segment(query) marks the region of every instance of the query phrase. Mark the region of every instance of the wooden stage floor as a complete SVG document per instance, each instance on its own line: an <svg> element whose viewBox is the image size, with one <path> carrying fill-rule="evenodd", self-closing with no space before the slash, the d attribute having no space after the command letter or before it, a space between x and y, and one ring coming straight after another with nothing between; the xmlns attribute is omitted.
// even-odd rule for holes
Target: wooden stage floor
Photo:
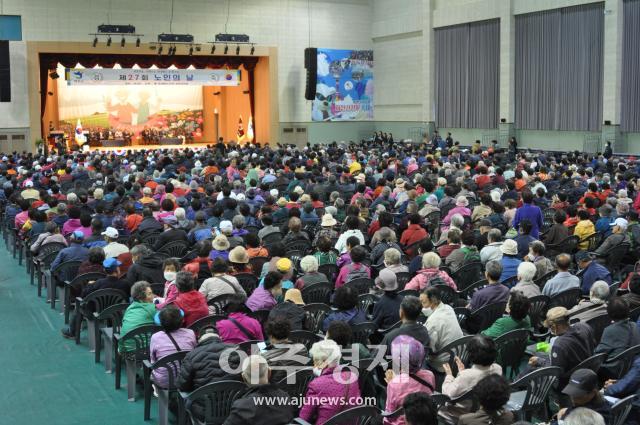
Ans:
<svg viewBox="0 0 640 425"><path fill-rule="evenodd" d="M202 143L181 144L167 145L136 145L132 146L112 147L90 147L89 150L91 152L111 152L115 151L119 153L126 151L156 150L159 149L185 149L200 150L205 149L207 145L211 145L216 142L204 142Z"/></svg>

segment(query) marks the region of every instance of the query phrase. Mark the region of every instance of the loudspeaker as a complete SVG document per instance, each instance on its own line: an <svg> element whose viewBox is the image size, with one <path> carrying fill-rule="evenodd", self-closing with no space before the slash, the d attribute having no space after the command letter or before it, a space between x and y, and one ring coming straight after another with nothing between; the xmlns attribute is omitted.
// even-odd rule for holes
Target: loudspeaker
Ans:
<svg viewBox="0 0 640 425"><path fill-rule="evenodd" d="M10 102L11 100L10 68L9 51L9 41L3 39L0 43L0 102Z"/></svg>
<svg viewBox="0 0 640 425"><path fill-rule="evenodd" d="M306 78L305 99L310 100L314 100L316 95L317 75L317 48L306 48L305 50L304 57L306 73Z"/></svg>
<svg viewBox="0 0 640 425"><path fill-rule="evenodd" d="M611 121L609 120L605 120L604 123L604 125L610 126L611 125Z"/></svg>

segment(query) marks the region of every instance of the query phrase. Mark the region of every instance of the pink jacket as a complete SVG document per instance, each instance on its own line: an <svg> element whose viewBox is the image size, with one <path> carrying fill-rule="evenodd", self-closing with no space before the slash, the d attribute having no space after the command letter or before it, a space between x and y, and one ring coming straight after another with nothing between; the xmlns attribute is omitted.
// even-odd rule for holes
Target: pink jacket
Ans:
<svg viewBox="0 0 640 425"><path fill-rule="evenodd" d="M405 287L405 289L409 289L421 291L426 287L428 283L433 277L437 275L441 279L449 286L456 290L457 290L457 285L449 275L444 271L436 269L423 269L419 270L415 277L410 280Z"/></svg>
<svg viewBox="0 0 640 425"><path fill-rule="evenodd" d="M394 376L387 386L387 394L385 411L392 412L403 406L402 405L404 400L407 395L416 392L424 392L431 395L433 391L431 388L423 385L405 373ZM432 372L427 370L419 370L415 375L419 378L425 381L435 388L435 378ZM384 425L406 425L404 415L400 415L397 419L384 419Z"/></svg>
<svg viewBox="0 0 640 425"><path fill-rule="evenodd" d="M337 381L333 376L334 368L325 368L320 376L313 379L308 385L307 393L305 395L305 403L300 411L299 416L306 421L310 422L317 425L322 425L333 416L340 412L357 406L355 398L361 397L357 378L351 377L351 373L347 370L341 371L341 382L354 381L349 384L343 384ZM320 398L325 398L324 403L320 403Z"/></svg>
<svg viewBox="0 0 640 425"><path fill-rule="evenodd" d="M164 287L164 302L155 305L158 310L162 309L166 306L174 302L178 295L178 291L176 286L174 282L166 281Z"/></svg>
<svg viewBox="0 0 640 425"><path fill-rule="evenodd" d="M450 210L446 216L442 221L443 225L447 226L449 225L454 214L460 214L463 216L471 216L471 211L469 208L456 206Z"/></svg>
<svg viewBox="0 0 640 425"><path fill-rule="evenodd" d="M79 219L68 219L64 224L62 230L62 234L65 236L70 234L76 230L81 228L82 226Z"/></svg>
<svg viewBox="0 0 640 425"><path fill-rule="evenodd" d="M216 326L219 335L223 342L230 344L239 344L239 343L251 340L264 340L261 326L259 322L243 313L239 313L231 313L228 317L234 319L250 332L249 333L254 337L250 338L241 331L234 323L229 320L222 320L217 322Z"/></svg>

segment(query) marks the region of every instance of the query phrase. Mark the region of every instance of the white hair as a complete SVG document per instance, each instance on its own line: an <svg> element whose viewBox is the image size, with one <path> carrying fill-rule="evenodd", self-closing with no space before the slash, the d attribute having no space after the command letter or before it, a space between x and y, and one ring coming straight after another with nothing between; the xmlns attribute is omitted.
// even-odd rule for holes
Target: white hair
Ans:
<svg viewBox="0 0 640 425"><path fill-rule="evenodd" d="M520 280L525 281L529 281L533 280L537 270L534 264L530 262L521 262L517 269L517 274Z"/></svg>
<svg viewBox="0 0 640 425"><path fill-rule="evenodd" d="M315 362L326 363L327 367L333 367L338 366L341 358L341 350L339 345L334 340L327 339L314 343L309 352L310 355Z"/></svg>
<svg viewBox="0 0 640 425"><path fill-rule="evenodd" d="M464 218L461 214L457 213L451 217L450 226L456 228L461 228L464 224Z"/></svg>
<svg viewBox="0 0 640 425"><path fill-rule="evenodd" d="M571 413L564 418L564 425L605 425L604 417L597 412L593 410L586 408L580 408L573 409Z"/></svg>
<svg viewBox="0 0 640 425"><path fill-rule="evenodd" d="M609 296L610 291L607 282L602 280L597 280L599 281L594 282L590 289L590 301L602 302L606 301Z"/></svg>
<svg viewBox="0 0 640 425"><path fill-rule="evenodd" d="M177 220L185 220L186 216L186 212L184 208L180 207L174 211L174 215Z"/></svg>
<svg viewBox="0 0 640 425"><path fill-rule="evenodd" d="M432 252L427 252L429 253L424 254L422 260L422 264L423 268L433 269L437 269L440 267L441 263L441 259L436 253Z"/></svg>
<svg viewBox="0 0 640 425"><path fill-rule="evenodd" d="M251 386L267 384L269 380L269 368L267 360L259 355L252 355L244 359L242 366L242 376L246 383Z"/></svg>

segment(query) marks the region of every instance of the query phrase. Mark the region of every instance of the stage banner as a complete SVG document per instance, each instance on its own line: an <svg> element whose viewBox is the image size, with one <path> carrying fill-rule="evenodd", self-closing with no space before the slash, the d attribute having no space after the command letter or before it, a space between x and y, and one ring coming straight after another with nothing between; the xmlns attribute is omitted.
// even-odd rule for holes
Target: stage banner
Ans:
<svg viewBox="0 0 640 425"><path fill-rule="evenodd" d="M69 86L78 85L184 85L207 86L238 86L240 82L240 70L213 69L147 69L125 68L118 69L112 68L97 69L73 68L65 68L65 81Z"/></svg>
<svg viewBox="0 0 640 425"><path fill-rule="evenodd" d="M312 121L334 121L373 120L373 95L374 91L373 70L373 50L347 50L325 49L319 48L317 56L317 76L316 97L312 104Z"/></svg>
<svg viewBox="0 0 640 425"><path fill-rule="evenodd" d="M123 85L88 85L68 86L63 79L58 79L58 111L61 130L73 135L79 119L84 130L91 132L116 131L138 134L145 129L162 130L169 137L201 137L204 123L203 118L203 89L199 86L145 86Z"/></svg>

